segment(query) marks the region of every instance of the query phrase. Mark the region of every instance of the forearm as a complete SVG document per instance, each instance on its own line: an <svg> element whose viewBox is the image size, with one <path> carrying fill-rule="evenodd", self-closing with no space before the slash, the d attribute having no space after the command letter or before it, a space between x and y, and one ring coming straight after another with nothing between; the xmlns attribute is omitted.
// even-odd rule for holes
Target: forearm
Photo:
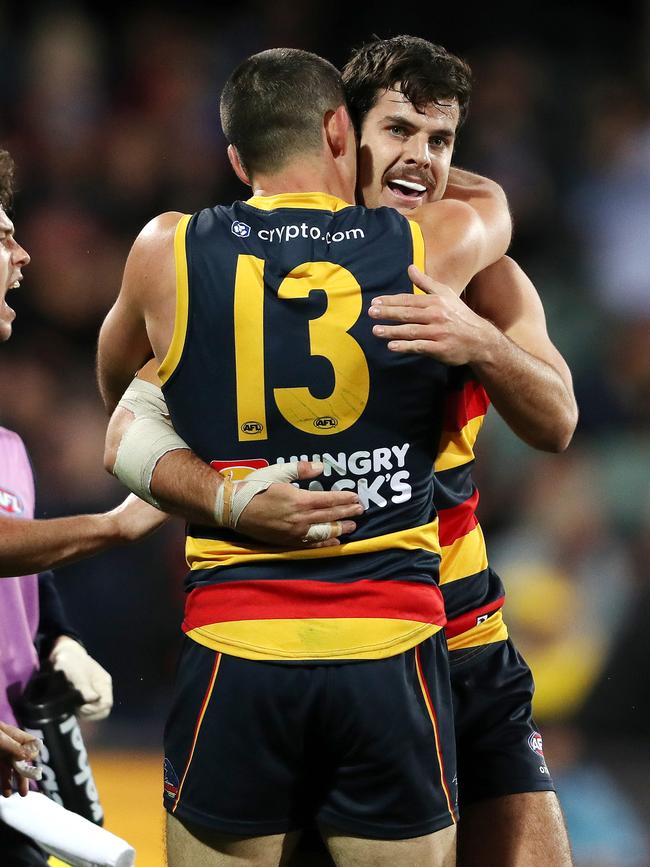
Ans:
<svg viewBox="0 0 650 867"><path fill-rule="evenodd" d="M118 526L110 513L43 520L25 520L9 518L0 518L0 577L37 573L101 551L123 540Z"/></svg>
<svg viewBox="0 0 650 867"><path fill-rule="evenodd" d="M523 440L534 448L554 452L563 451L569 445L577 420L577 410L573 394L558 371L550 364L530 354L515 343L492 324L488 322L480 359L472 362L471 367L485 388L495 408L514 432Z"/></svg>
<svg viewBox="0 0 650 867"><path fill-rule="evenodd" d="M223 477L188 449L178 449L166 453L158 460L151 478L151 493L165 511L181 516L187 520L204 524L213 524L215 520L215 506L218 486L222 483Z"/></svg>

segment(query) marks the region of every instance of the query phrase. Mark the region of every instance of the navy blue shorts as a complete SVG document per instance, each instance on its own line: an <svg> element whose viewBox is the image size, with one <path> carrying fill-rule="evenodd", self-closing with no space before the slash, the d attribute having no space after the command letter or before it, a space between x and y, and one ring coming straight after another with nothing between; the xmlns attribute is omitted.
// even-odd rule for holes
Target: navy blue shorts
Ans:
<svg viewBox="0 0 650 867"><path fill-rule="evenodd" d="M518 793L555 790L544 758L542 740L532 717L533 679L530 669L509 639L505 641L449 652L457 747L459 802L461 813L464 805L483 799Z"/></svg>
<svg viewBox="0 0 650 867"><path fill-rule="evenodd" d="M253 661L217 653L186 638L180 659L173 703L165 731L164 808L184 822L240 836L257 836L288 832L316 822L353 835L379 839L403 839L428 834L448 826L456 820L455 752L446 643L441 630L414 649L386 659L328 664Z"/></svg>

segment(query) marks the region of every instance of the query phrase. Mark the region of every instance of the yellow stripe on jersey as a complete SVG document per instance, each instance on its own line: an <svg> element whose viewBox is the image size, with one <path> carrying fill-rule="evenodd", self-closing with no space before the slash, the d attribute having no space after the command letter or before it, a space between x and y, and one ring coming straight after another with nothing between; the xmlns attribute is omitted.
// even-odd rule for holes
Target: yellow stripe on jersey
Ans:
<svg viewBox="0 0 650 867"><path fill-rule="evenodd" d="M264 357L264 261L252 255L238 255L234 297L235 367L239 439L245 441L266 440L268 436L266 419Z"/></svg>
<svg viewBox="0 0 650 867"><path fill-rule="evenodd" d="M278 619L222 622L195 628L185 633L196 642L214 650L244 658L273 660L292 659L377 659L399 654L417 645L438 631L441 627L428 623L385 618L310 618L304 619Z"/></svg>
<svg viewBox="0 0 650 867"><path fill-rule="evenodd" d="M485 620L475 626L456 636L448 639L448 648L450 651L474 647L505 640L508 638L508 630L503 618L501 608Z"/></svg>
<svg viewBox="0 0 650 867"><path fill-rule="evenodd" d="M470 532L454 541L451 545L442 547L442 557L440 569L440 585L445 584L471 576L487 568L488 561L485 543L481 527L477 524Z"/></svg>
<svg viewBox="0 0 650 867"><path fill-rule="evenodd" d="M269 211L274 209L292 207L290 208L310 209L336 212L354 206L335 196L319 192L305 192L303 193L288 193L269 196L253 196L244 203L259 210Z"/></svg>
<svg viewBox="0 0 650 867"><path fill-rule="evenodd" d="M187 329L189 301L189 285L187 260L185 243L187 227L192 215L184 215L179 221L175 230L174 247L176 278L176 304L174 328L172 339L167 353L158 370L158 377L163 384L167 381L179 363L183 351Z"/></svg>
<svg viewBox="0 0 650 867"><path fill-rule="evenodd" d="M435 463L434 471L439 472L463 465L473 458L473 447L484 420L484 416L477 416L467 422L460 432L454 431L443 431L441 437L438 457Z"/></svg>
<svg viewBox="0 0 650 867"><path fill-rule="evenodd" d="M420 271L425 272L426 261L424 240L421 228L416 222L409 220L409 226L412 234L413 246L413 263ZM422 290L413 283L413 288L414 294L427 294Z"/></svg>
<svg viewBox="0 0 650 867"><path fill-rule="evenodd" d="M438 536L438 518L434 521L420 526L372 538L349 542L336 546L316 549L279 551L275 548L269 548L258 546L235 545L219 539L209 539L186 536L186 560L192 570L276 560L288 561L338 557L396 549L403 550L421 549L437 554L441 553Z"/></svg>

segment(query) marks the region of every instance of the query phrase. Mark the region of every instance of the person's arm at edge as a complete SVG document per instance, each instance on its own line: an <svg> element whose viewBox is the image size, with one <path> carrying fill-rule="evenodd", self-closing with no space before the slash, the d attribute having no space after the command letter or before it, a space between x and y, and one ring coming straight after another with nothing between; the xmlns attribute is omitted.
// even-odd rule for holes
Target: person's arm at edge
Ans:
<svg viewBox="0 0 650 867"><path fill-rule="evenodd" d="M166 517L132 495L109 512L51 519L21 519L0 516L0 578L41 572L100 552L118 544L129 542L141 538L164 521Z"/></svg>

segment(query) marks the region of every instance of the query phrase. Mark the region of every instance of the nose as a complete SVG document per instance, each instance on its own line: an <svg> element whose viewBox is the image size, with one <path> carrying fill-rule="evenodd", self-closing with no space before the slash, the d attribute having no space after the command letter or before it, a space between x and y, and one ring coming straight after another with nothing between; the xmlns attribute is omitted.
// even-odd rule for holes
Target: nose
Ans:
<svg viewBox="0 0 650 867"><path fill-rule="evenodd" d="M406 146L406 153L405 155L407 164L415 165L421 168L427 168L431 165L431 160L428 137L426 136L413 135L409 139Z"/></svg>
<svg viewBox="0 0 650 867"><path fill-rule="evenodd" d="M14 265L22 268L27 266L31 260L30 256L27 252L21 245L14 241L15 247L14 252L12 257Z"/></svg>

